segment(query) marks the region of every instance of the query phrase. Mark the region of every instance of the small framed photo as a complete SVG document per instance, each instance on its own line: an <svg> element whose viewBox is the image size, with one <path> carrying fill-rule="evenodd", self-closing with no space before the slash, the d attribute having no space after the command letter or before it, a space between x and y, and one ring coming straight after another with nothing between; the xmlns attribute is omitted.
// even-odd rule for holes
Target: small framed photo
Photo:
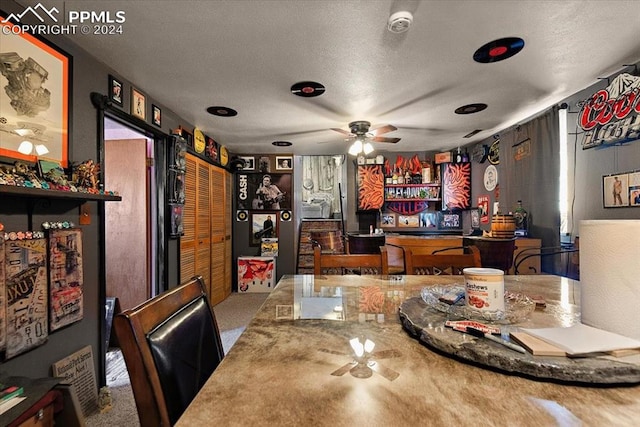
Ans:
<svg viewBox="0 0 640 427"><path fill-rule="evenodd" d="M144 94L138 90L132 87L131 90L131 115L146 121L146 98Z"/></svg>
<svg viewBox="0 0 640 427"><path fill-rule="evenodd" d="M419 225L419 216L417 215L399 215L398 220L398 226L401 227L418 227Z"/></svg>
<svg viewBox="0 0 640 427"><path fill-rule="evenodd" d="M266 213L251 213L251 227L250 246L258 246L261 244L262 238L278 238L278 229L279 227L278 212L268 212Z"/></svg>
<svg viewBox="0 0 640 427"><path fill-rule="evenodd" d="M119 106L123 106L123 83L115 77L109 74L109 97L110 101Z"/></svg>
<svg viewBox="0 0 640 427"><path fill-rule="evenodd" d="M152 105L152 123L157 126L161 128L161 109L157 106L153 104Z"/></svg>
<svg viewBox="0 0 640 427"><path fill-rule="evenodd" d="M436 212L421 212L419 215L420 223L420 227L432 228L436 228L438 224L438 217Z"/></svg>
<svg viewBox="0 0 640 427"><path fill-rule="evenodd" d="M389 227L396 227L396 217L395 213L383 213L381 216L381 222L380 224L382 228Z"/></svg>
<svg viewBox="0 0 640 427"><path fill-rule="evenodd" d="M276 156L276 170L291 170L292 168L292 160L293 160L292 156Z"/></svg>
<svg viewBox="0 0 640 427"><path fill-rule="evenodd" d="M630 205L636 207L640 206L640 171L636 171L628 174L629 194Z"/></svg>
<svg viewBox="0 0 640 427"><path fill-rule="evenodd" d="M251 156L248 157L244 156L240 156L239 158L245 161L245 165L242 170L255 170L255 158Z"/></svg>
<svg viewBox="0 0 640 427"><path fill-rule="evenodd" d="M629 206L629 182L627 173L603 176L603 202L604 208L623 207Z"/></svg>

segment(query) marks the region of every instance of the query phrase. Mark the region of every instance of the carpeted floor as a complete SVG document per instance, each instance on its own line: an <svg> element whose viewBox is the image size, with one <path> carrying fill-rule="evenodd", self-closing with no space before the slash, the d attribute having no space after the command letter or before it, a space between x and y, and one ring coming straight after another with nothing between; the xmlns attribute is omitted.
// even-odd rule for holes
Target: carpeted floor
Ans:
<svg viewBox="0 0 640 427"><path fill-rule="evenodd" d="M111 394L112 404L112 409L104 413L99 413L89 416L86 421L88 427L111 427L115 426L128 427L139 427L139 423L133 395L129 382L129 378L123 358L119 349L113 348L106 354L106 377L107 385ZM224 350L226 354L244 330L268 295L267 293L252 293L244 294L232 293L228 298L214 307L214 311L220 331Z"/></svg>

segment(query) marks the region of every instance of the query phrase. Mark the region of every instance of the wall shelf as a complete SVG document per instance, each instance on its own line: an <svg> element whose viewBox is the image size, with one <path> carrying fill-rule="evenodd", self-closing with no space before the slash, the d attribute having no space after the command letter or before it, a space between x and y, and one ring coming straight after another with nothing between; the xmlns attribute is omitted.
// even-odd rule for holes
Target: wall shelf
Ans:
<svg viewBox="0 0 640 427"><path fill-rule="evenodd" d="M38 198L63 199L81 201L122 201L122 196L97 194L78 192L53 190L49 190L34 188L0 184L0 194L3 195L26 198Z"/></svg>

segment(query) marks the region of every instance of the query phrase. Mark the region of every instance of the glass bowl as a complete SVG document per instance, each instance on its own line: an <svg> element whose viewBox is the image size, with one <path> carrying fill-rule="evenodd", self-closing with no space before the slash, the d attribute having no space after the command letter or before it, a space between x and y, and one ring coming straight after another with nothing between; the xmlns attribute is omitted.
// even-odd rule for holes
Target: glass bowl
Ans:
<svg viewBox="0 0 640 427"><path fill-rule="evenodd" d="M422 289L421 294L423 301L431 308L449 315L449 319L460 318L469 320L486 321L501 324L510 324L517 323L526 319L535 309L535 302L530 298L523 294L505 291L505 310L484 311L466 305L464 299L453 305L442 302L439 298L451 292L464 292L464 287L456 286L434 285Z"/></svg>

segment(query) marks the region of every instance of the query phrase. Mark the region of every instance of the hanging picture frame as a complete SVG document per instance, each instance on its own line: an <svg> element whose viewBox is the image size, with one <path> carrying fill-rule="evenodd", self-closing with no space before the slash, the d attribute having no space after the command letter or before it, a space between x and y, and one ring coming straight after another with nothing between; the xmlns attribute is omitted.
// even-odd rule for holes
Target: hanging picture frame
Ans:
<svg viewBox="0 0 640 427"><path fill-rule="evenodd" d="M279 216L277 211L271 211L270 212L252 213L250 221L251 227L250 246L259 246L261 243L263 238L278 238L279 230Z"/></svg>
<svg viewBox="0 0 640 427"><path fill-rule="evenodd" d="M146 120L146 96L141 92L135 88L131 87L131 108L130 112L133 116L138 118L142 120Z"/></svg>
<svg viewBox="0 0 640 427"><path fill-rule="evenodd" d="M115 77L113 75L109 75L109 98L111 102L119 106L123 106L123 83Z"/></svg>
<svg viewBox="0 0 640 427"><path fill-rule="evenodd" d="M69 121L71 114L70 94L72 83L72 56L45 39L30 34L17 28L0 12L0 51L4 54L2 59L5 69L0 76L0 87L13 88L10 90L0 89L0 109L3 121L0 136L0 155L35 163L38 158L33 148L27 152L17 150L28 135L37 136L47 149L46 158L60 162L63 167L68 167L68 149L70 137ZM29 81L29 89L24 87L24 81Z"/></svg>
<svg viewBox="0 0 640 427"><path fill-rule="evenodd" d="M152 104L152 123L156 126L161 127L161 119L162 113L160 107L159 107L154 104Z"/></svg>

